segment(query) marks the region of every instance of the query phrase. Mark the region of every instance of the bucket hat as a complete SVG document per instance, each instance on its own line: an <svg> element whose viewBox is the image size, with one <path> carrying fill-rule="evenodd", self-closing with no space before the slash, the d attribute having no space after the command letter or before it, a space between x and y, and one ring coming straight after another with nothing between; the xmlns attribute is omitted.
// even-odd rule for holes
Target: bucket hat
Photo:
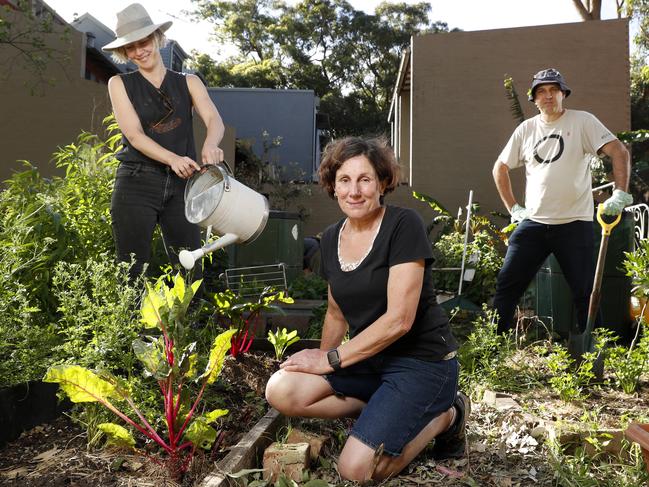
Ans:
<svg viewBox="0 0 649 487"><path fill-rule="evenodd" d="M561 90L565 93L566 98L570 95L571 91L560 72L553 68L547 68L536 73L533 77L533 81L529 93L528 100L534 102L534 95L536 87L542 84L555 83L559 85Z"/></svg>
<svg viewBox="0 0 649 487"><path fill-rule="evenodd" d="M160 24L154 24L146 10L140 3L133 3L117 13L117 22L115 30L117 38L109 44L105 45L102 49L106 51L111 51L119 48L131 43L147 37L155 31L159 29L164 33L172 25L172 21L168 21Z"/></svg>

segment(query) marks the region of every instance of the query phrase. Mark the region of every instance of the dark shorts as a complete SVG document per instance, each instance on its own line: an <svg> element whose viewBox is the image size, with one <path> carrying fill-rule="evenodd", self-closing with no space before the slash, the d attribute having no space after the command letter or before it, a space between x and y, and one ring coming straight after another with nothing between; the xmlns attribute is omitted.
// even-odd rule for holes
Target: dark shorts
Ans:
<svg viewBox="0 0 649 487"><path fill-rule="evenodd" d="M350 434L373 449L377 449L382 443L385 454L396 456L400 455L404 446L416 437L422 429L436 417L450 408L454 401L457 391L459 366L456 358L442 361L430 362L408 357L383 356L379 355L336 372L325 376L337 395L357 398L367 403L353 427Z"/></svg>

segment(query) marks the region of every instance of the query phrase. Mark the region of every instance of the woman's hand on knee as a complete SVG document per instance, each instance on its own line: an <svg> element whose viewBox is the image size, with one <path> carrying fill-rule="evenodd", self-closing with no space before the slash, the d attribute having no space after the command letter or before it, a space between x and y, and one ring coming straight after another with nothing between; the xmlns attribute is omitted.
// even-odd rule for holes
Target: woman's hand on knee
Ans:
<svg viewBox="0 0 649 487"><path fill-rule="evenodd" d="M327 374L332 372L332 368L329 364L326 351L318 349L304 349L288 357L279 367L283 370L293 372L301 372L319 375Z"/></svg>

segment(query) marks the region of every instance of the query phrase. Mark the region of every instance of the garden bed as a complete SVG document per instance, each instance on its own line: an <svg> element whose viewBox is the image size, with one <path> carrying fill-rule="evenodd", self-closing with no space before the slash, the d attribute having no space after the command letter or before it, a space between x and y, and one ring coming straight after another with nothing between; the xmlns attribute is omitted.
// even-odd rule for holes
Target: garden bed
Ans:
<svg viewBox="0 0 649 487"><path fill-rule="evenodd" d="M538 429L542 422L545 426L559 422L581 428L597 423L599 427L620 428L620 418L649 410L649 396L645 393L633 395L595 391L590 398L578 403L565 403L546 389L536 388L510 396L521 407L499 408L483 403L475 403L469 423L469 455L466 459L437 462L425 452L399 476L382 484L388 486L411 486L430 485L461 486L472 485L501 487L510 486L556 486L558 467L541 435L548 433ZM130 485L158 487L180 485L167 480L165 471L140 456L117 450L86 451L85 431L65 415L54 421L34 428L0 451L0 485L28 487L60 485L118 487ZM225 473L215 468L215 462L223 461L227 453L236 451L239 456L245 455L245 447L235 445L243 435L255 426L267 407L262 398L267 378L278 364L261 353L246 354L239 362L228 358L218 385L227 399L231 412L221 431L225 431L225 439L212 453L198 454L182 486L198 485L209 475L223 479ZM335 469L336 461L351 421L293 420L290 425L330 437L322 454L309 473L310 478L322 479L333 485L347 485L339 477ZM259 444L251 447L258 456ZM245 465L237 464L230 469L237 470ZM269 439L275 440L278 433L273 433ZM643 383L643 392L648 384Z"/></svg>
<svg viewBox="0 0 649 487"><path fill-rule="evenodd" d="M649 409L649 384L643 379L636 394L625 394L607 387L591 388L590 396L573 401L563 401L547 385L542 373L545 359L529 347L515 353L502 367L526 366L518 376L517 391L510 390L503 394L486 394L484 402L474 402L468 425L469 456L465 459L436 462L426 450L398 477L381 484L387 486L491 486L495 487L572 485L568 480L588 472L594 483L577 485L640 485L643 467L626 448L621 455L606 455L607 446L616 441L609 432L621 431L630 419L642 418ZM182 485L168 480L167 472L141 456L118 450L86 451L85 431L66 416L32 429L0 451L0 485L28 487L59 485L117 487L128 486L197 486L208 479L221 485L229 483L227 475L243 468L260 467L260 463L248 462L260 458L264 446L249 437L239 444L243 436L252 430L264 429L264 445L283 436L275 416L258 420L267 413L267 405L263 398L264 387L270 374L276 370L278 362L265 354L256 352L243 355L238 361L228 357L220 378L214 386L215 393L221 395L230 413L220 429L219 439L211 452L198 453ZM307 473L309 479L320 479L337 486L352 485L341 480L336 471L336 461L352 421L290 420L290 426L329 437L320 456ZM316 347L319 343L304 340L292 346L289 353L299 348ZM536 370L535 381L529 381L523 370ZM224 459L229 454L238 458L235 463ZM248 475L250 481L261 476L259 472ZM552 440L561 443L558 448L551 447ZM255 343L256 347L267 346L260 340ZM482 394L479 388L473 391L474 396ZM493 399L504 396L506 400L500 402Z"/></svg>
<svg viewBox="0 0 649 487"><path fill-rule="evenodd" d="M109 487L134 486L171 486L180 485L167 479L167 471L142 457L123 450L109 449L94 451L86 451L87 440L85 430L66 414L48 423L39 425L25 432L16 440L7 444L0 451L0 485L27 487L46 486L96 486ZM265 354L250 353L244 355L238 360L227 358L220 378L214 386L215 392L223 399L223 406L231 411L222 423L217 441L210 452L198 451L190 469L181 485L195 485L213 470L215 463L223 459L244 434L248 432L267 411L267 404L263 398L265 385L269 377L277 368L277 361Z"/></svg>

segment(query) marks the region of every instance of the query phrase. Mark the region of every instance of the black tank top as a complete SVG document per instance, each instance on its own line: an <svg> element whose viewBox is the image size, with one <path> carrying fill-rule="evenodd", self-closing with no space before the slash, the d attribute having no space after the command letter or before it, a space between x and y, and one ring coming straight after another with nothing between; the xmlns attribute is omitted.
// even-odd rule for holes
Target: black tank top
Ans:
<svg viewBox="0 0 649 487"><path fill-rule="evenodd" d="M145 134L163 147L181 156L187 156L196 161L196 152L193 132L192 113L192 102L185 75L168 69L159 90L137 71L120 75L124 84L128 96L137 114ZM124 135L122 139L123 149L115 156L119 161L143 162L157 164L163 164L154 160L134 148Z"/></svg>

